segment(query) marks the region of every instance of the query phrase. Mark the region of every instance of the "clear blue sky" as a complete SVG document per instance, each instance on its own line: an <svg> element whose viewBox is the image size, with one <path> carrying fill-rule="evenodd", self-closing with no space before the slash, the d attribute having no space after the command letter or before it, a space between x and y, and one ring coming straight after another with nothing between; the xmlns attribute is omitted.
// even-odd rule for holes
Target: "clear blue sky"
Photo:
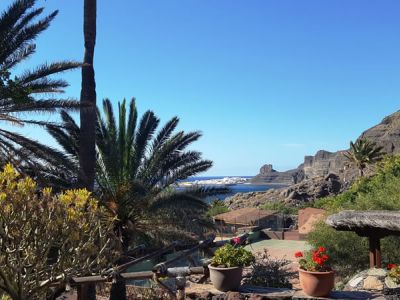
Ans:
<svg viewBox="0 0 400 300"><path fill-rule="evenodd" d="M334 151L344 148L364 130L377 123L385 116L399 109L400 95L400 1L336 0L326 1L316 0L312 1L258 0L247 1L207 0L140 0L98 0L98 30L95 61L98 101L105 97L111 98L115 103L123 98L136 97L140 113L151 108L164 122L176 114L181 118L181 128L187 130L201 130L204 136L194 147L215 163L207 175L255 175L262 164L271 162L278 171L294 167L302 162L304 155L314 154L319 148ZM47 32L39 38L37 54L25 66L33 66L41 62L67 58L81 60L83 56L82 13L82 1L66 1L48 0L39 2L49 12L57 8L61 12ZM71 84L67 95L79 98L80 84L80 71L65 75ZM36 129L31 133L46 142L51 142ZM1 4L1 8L11 2L7 0Z"/></svg>

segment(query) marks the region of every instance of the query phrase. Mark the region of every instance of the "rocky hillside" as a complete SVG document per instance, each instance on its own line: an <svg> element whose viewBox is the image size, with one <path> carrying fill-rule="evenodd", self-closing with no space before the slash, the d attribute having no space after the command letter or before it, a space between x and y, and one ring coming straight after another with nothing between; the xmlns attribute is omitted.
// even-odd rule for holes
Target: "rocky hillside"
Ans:
<svg viewBox="0 0 400 300"><path fill-rule="evenodd" d="M284 172L279 172L273 169L272 165L265 165L260 169L260 173L252 179L252 183L278 183L290 185L289 187L278 189L273 189L266 192L262 192L243 194L238 194L227 200L232 209L245 206L259 206L269 201L273 201L277 200L295 204L301 202L313 201L318 198L339 193L348 187L357 175L357 171L354 167L348 166L348 162L344 154L345 150L334 152L320 150L313 156L305 156L304 161L298 168ZM381 123L363 132L359 138L366 138L377 143L377 145L382 146L384 150L387 154L395 154L400 152L400 110L383 119Z"/></svg>
<svg viewBox="0 0 400 300"><path fill-rule="evenodd" d="M297 184L292 185L288 187L277 189L270 189L265 192L261 192L239 193L225 200L226 205L231 209L237 209L245 207L258 207L268 202L281 201L296 206L319 198L338 194L343 191L345 187L337 175L333 174L330 174L324 177L314 177L313 179L305 180Z"/></svg>
<svg viewBox="0 0 400 300"><path fill-rule="evenodd" d="M320 150L313 156L305 156L304 162L295 169L283 172L279 172L273 169L271 165L265 165L260 169L260 173L252 179L252 183L271 183L294 184L298 183L304 180L311 179L315 177L324 176L333 173L337 175L344 181L349 181L354 175L354 171L347 167L347 159L343 154L346 150L332 152ZM381 123L363 132L359 138L366 138L375 142L382 147L387 154L400 153L400 111L383 119Z"/></svg>

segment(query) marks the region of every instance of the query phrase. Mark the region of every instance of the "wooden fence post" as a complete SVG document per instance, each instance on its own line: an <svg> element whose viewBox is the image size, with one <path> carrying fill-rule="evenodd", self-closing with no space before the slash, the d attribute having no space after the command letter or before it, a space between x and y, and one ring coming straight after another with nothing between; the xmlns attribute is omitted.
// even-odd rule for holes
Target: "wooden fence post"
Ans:
<svg viewBox="0 0 400 300"><path fill-rule="evenodd" d="M177 300L185 300L186 298L185 285L186 287L186 277L184 276L177 276L175 280L177 289Z"/></svg>
<svg viewBox="0 0 400 300"><path fill-rule="evenodd" d="M122 277L118 276L115 283L112 283L111 287L110 296L109 300L126 300L126 283L124 279Z"/></svg>
<svg viewBox="0 0 400 300"><path fill-rule="evenodd" d="M77 300L96 300L96 288L95 284L80 284L78 287L77 291L78 295Z"/></svg>
<svg viewBox="0 0 400 300"><path fill-rule="evenodd" d="M380 268L382 267L381 258L380 239L379 237L374 236L370 235L372 236L369 236L369 246L370 264L370 268Z"/></svg>

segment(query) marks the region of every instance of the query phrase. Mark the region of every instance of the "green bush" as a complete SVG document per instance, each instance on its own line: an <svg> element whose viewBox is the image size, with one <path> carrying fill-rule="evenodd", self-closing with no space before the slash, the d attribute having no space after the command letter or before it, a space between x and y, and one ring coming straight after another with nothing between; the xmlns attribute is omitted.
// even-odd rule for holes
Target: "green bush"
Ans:
<svg viewBox="0 0 400 300"><path fill-rule="evenodd" d="M296 214L298 213L299 207L295 207L285 203L281 201L274 201L272 202L268 202L261 206L262 209L267 210L277 211L287 215Z"/></svg>
<svg viewBox="0 0 400 300"><path fill-rule="evenodd" d="M227 268L232 267L239 267L248 266L255 261L255 257L251 252L247 250L242 247L236 247L230 244L225 244L225 245L217 249L211 261L211 265L215 267L223 267Z"/></svg>
<svg viewBox="0 0 400 300"><path fill-rule="evenodd" d="M400 210L400 156L392 156L390 157L386 157L377 167L377 171L375 175L371 177L358 179L348 191L333 197L329 197L321 199L315 202L314 206L317 207L326 209L331 212L335 212L346 209L361 210Z"/></svg>
<svg viewBox="0 0 400 300"><path fill-rule="evenodd" d="M268 253L267 249L264 249L264 252L257 253L255 262L252 265L252 270L244 279L245 284L256 286L279 288L292 288L292 283L291 285L290 280L297 276L297 271L293 271L291 267L292 262L288 260L284 259L272 259Z"/></svg>
<svg viewBox="0 0 400 300"><path fill-rule="evenodd" d="M23 177L8 163L0 173L0 261L1 269L0 290L14 300L29 299L46 299L51 286L58 287L63 286L67 278L101 272L112 264L117 255L116 251L118 243L114 234L113 225L114 219L104 207L99 206L97 202L87 190L71 190L55 195L50 188L39 189L35 181L28 177Z"/></svg>
<svg viewBox="0 0 400 300"><path fill-rule="evenodd" d="M229 209L222 200L216 199L210 203L210 207L207 213L208 216L211 217L224 213L229 211Z"/></svg>

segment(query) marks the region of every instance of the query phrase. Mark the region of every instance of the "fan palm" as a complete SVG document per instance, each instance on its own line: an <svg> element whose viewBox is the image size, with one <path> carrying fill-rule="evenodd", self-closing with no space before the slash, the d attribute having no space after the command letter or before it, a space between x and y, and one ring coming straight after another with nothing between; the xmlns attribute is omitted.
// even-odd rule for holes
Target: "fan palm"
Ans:
<svg viewBox="0 0 400 300"><path fill-rule="evenodd" d="M170 239L176 234L186 233L210 224L205 216L208 206L202 199L211 194L227 192L226 189L197 188L186 190L177 191L175 185L178 181L207 170L212 166L212 161L201 159L201 152L186 150L187 147L200 138L201 134L197 132L186 133L182 131L175 132L179 119L175 116L157 131L160 121L152 111L146 111L139 121L134 99L129 102L127 111L125 100L118 104L118 118L116 118L110 101L106 98L103 102L103 116L98 110L97 117L96 138L97 160L95 190L101 200L118 218L117 228L120 232L126 247L133 239L152 239L156 238L160 241ZM79 128L71 116L62 112L63 128L48 126L49 133L58 141L70 158L70 165L76 165L72 172L78 173L79 136Z"/></svg>
<svg viewBox="0 0 400 300"><path fill-rule="evenodd" d="M379 146L374 142L364 138L358 139L356 143L350 142L350 150L346 151L344 154L347 159L358 168L360 177L364 176L364 171L367 166L381 160L384 154L382 151L383 148Z"/></svg>
<svg viewBox="0 0 400 300"><path fill-rule="evenodd" d="M52 78L52 75L79 67L78 63L71 61L64 61L40 65L35 69L26 71L19 75L12 77L11 72L21 63L33 55L36 47L34 42L37 36L48 28L51 22L56 16L58 12L54 11L49 16L41 17L44 8L34 8L36 0L16 0L0 15L0 121L4 121L12 125L22 126L29 124L44 126L50 123L34 119L25 119L26 113L47 112L52 113L62 109L78 108L79 103L68 99L56 99L52 96L58 93L62 93L64 88L68 86L65 80ZM49 163L53 163L57 160L63 159L63 154L49 147L45 146L18 133L2 127L0 131L0 164L10 160L18 168L24 167L37 172L39 168L43 171L38 161ZM51 159L47 154L52 153Z"/></svg>

